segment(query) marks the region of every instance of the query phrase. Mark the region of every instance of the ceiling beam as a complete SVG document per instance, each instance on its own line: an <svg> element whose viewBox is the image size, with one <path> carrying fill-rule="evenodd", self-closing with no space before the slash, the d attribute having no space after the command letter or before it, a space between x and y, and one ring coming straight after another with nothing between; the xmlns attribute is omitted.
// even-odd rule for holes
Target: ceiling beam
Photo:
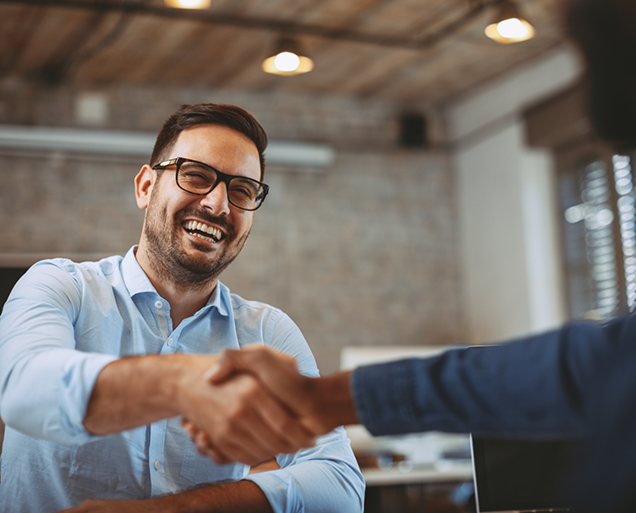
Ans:
<svg viewBox="0 0 636 513"><path fill-rule="evenodd" d="M264 30L286 34L310 35L328 39L355 42L372 45L417 50L422 50L434 45L442 39L450 35L468 23L486 9L498 4L502 0L484 0L471 2L466 11L437 32L422 38L397 37L380 34L372 34L318 25L302 24L267 18L257 18L218 13L207 10L178 9L119 0L110 1L104 0L87 1L83 0L0 0L0 4L17 4L50 8L52 7L105 12L116 12L154 16L178 20L185 20L238 27Z"/></svg>

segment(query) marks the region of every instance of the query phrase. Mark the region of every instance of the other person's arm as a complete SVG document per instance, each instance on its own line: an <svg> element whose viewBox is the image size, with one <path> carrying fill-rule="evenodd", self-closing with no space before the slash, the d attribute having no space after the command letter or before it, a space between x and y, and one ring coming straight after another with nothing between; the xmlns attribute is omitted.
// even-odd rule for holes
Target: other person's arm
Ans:
<svg viewBox="0 0 636 513"><path fill-rule="evenodd" d="M451 350L439 356L426 359L410 359L358 368L351 373L341 373L325 378L310 378L297 374L289 360L265 348L238 352L226 351L219 362L217 372L211 376L213 382L218 382L237 372L252 372L298 416L306 427L319 434L336 424L361 422L375 435L398 434L436 430L451 432L471 432L482 435L545 438L582 436L586 429L585 413L587 392L599 371L630 338L623 334L635 329L636 317L618 318L605 326L590 322L571 323L558 330L497 345ZM204 435L199 432L199 445L205 445Z"/></svg>

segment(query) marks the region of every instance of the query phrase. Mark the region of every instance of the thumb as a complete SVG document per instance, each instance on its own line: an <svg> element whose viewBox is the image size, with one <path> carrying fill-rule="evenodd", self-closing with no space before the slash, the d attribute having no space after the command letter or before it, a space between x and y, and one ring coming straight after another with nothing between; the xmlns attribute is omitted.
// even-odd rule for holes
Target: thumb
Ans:
<svg viewBox="0 0 636 513"><path fill-rule="evenodd" d="M227 349L225 349L214 365L204 374L203 378L213 384L219 384L230 378L237 370L233 364L233 359L227 354L233 352L239 352Z"/></svg>

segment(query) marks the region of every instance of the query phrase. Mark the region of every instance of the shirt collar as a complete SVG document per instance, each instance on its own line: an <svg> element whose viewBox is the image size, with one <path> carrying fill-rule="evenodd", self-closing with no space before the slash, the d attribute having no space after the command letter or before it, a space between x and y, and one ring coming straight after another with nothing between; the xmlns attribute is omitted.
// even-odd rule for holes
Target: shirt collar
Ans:
<svg viewBox="0 0 636 513"><path fill-rule="evenodd" d="M138 246L136 244L128 251L123 260L122 267L123 280L131 296L134 297L135 295L148 292L157 294L156 290L143 270L137 261L135 255ZM215 307L222 316L229 316L230 298L229 289L219 281L216 286L204 308Z"/></svg>
<svg viewBox="0 0 636 513"><path fill-rule="evenodd" d="M124 282L132 298L137 294L148 292L152 292L156 293L156 290L136 260L135 254L138 246L136 245L129 249L122 262L122 271Z"/></svg>
<svg viewBox="0 0 636 513"><path fill-rule="evenodd" d="M230 299L229 289L219 281L217 281L217 285L211 295L207 303L206 302L206 307L210 306L215 307L220 314L227 317L229 314L228 310Z"/></svg>

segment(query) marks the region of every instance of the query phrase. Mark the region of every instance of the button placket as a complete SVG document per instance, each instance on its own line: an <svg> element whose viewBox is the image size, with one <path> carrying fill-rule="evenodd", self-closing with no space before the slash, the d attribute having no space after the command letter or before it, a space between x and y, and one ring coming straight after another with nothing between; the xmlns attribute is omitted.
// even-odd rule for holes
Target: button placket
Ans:
<svg viewBox="0 0 636 513"><path fill-rule="evenodd" d="M171 324L168 317L169 313L169 306L165 304L163 300L157 299L154 303L159 328L161 332L161 335L164 341L170 336Z"/></svg>
<svg viewBox="0 0 636 513"><path fill-rule="evenodd" d="M175 330L173 330L169 337L164 340L164 344L161 352L165 354L171 354L175 352L177 347L179 338L180 331L181 325Z"/></svg>
<svg viewBox="0 0 636 513"><path fill-rule="evenodd" d="M148 456L150 464L150 471L151 490L153 494L160 494L170 492L166 479L166 472L165 465L170 463L165 460L164 450L166 439L167 420L163 420L150 425L149 430L149 449Z"/></svg>

